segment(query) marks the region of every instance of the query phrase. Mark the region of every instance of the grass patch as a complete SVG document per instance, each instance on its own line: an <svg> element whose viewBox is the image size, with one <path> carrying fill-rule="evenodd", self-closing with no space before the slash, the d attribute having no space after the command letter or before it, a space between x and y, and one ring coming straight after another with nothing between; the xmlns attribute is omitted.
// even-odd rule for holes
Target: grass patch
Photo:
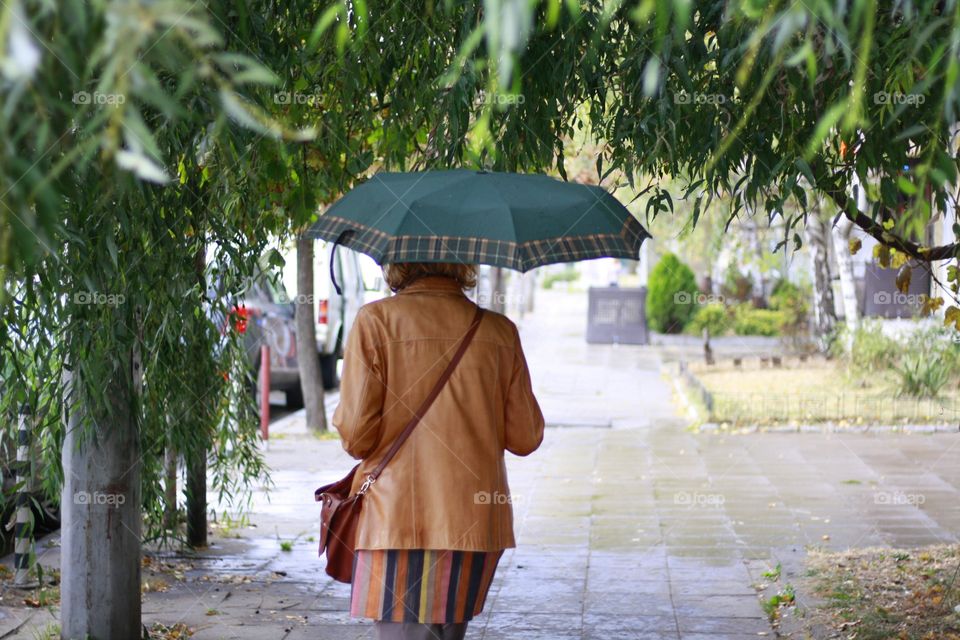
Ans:
<svg viewBox="0 0 960 640"><path fill-rule="evenodd" d="M194 635L194 629L190 628L184 623L176 623L169 627L156 621L149 630L149 638L152 640L182 640L190 637Z"/></svg>
<svg viewBox="0 0 960 640"><path fill-rule="evenodd" d="M44 586L34 591L28 596L23 599L24 605L31 608L44 608L58 605L60 601L60 588L58 584L57 586Z"/></svg>
<svg viewBox="0 0 960 640"><path fill-rule="evenodd" d="M899 393L894 371L882 370L867 378L854 378L841 366L832 361L818 360L791 366L775 367L758 367L744 363L744 367L691 365L691 370L714 399L708 421L735 426L758 425L833 423L842 426L917 424L953 424L960 415L960 392L955 384L947 385L938 398L915 398Z"/></svg>
<svg viewBox="0 0 960 640"><path fill-rule="evenodd" d="M61 636L61 628L59 624L52 623L41 629L34 630L32 634L33 640L60 640Z"/></svg>
<svg viewBox="0 0 960 640"><path fill-rule="evenodd" d="M215 520L208 523L208 527L214 531L214 533L223 538L231 538L238 539L242 538L238 530L250 526L249 518L245 514L235 518L231 514L224 512Z"/></svg>
<svg viewBox="0 0 960 640"><path fill-rule="evenodd" d="M834 553L814 551L808 556L808 575L803 588L808 588L822 601L818 606L808 611L803 620L808 629L825 628L837 632L839 637L854 637L858 640L960 640L960 615L955 608L960 606L960 585L957 580L960 563L960 545L940 545L912 550L897 550L876 548L860 549Z"/></svg>
<svg viewBox="0 0 960 640"><path fill-rule="evenodd" d="M772 622L776 620L780 617L780 611L782 607L790 607L794 605L796 600L795 591L793 585L787 584L776 594L761 602L762 608Z"/></svg>
<svg viewBox="0 0 960 640"><path fill-rule="evenodd" d="M761 575L766 579L773 581L778 581L781 576L782 571L782 567L781 563L778 563L775 568L770 570L764 571Z"/></svg>

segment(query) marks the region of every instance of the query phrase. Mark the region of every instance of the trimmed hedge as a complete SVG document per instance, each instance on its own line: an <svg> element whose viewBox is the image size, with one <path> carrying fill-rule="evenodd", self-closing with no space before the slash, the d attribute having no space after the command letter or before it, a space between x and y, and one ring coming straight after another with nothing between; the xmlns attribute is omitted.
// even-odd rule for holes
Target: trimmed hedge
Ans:
<svg viewBox="0 0 960 640"><path fill-rule="evenodd" d="M654 268L649 277L646 306L647 319L652 330L662 333L680 333L693 317L697 310L698 289L694 272L672 253L666 253Z"/></svg>
<svg viewBox="0 0 960 640"><path fill-rule="evenodd" d="M721 336L729 331L733 323L733 319L731 314L727 307L722 303L718 302L713 302L699 307L697 311L689 325L689 327L695 335L702 335L704 329L707 329L711 337Z"/></svg>
<svg viewBox="0 0 960 640"><path fill-rule="evenodd" d="M736 306L734 312L733 330L736 335L751 336L777 336L781 334L783 328L787 321L787 317L785 311L766 309L758 309L747 303Z"/></svg>

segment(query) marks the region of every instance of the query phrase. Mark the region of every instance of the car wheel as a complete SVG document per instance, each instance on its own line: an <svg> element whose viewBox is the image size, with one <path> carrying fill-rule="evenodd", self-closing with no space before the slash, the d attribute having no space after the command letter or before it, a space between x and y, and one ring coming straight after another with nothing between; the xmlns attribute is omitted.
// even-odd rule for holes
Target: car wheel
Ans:
<svg viewBox="0 0 960 640"><path fill-rule="evenodd" d="M337 369L337 365L338 357L334 354L325 354L320 356L321 378L322 376L324 390L329 391L337 388L339 384Z"/></svg>

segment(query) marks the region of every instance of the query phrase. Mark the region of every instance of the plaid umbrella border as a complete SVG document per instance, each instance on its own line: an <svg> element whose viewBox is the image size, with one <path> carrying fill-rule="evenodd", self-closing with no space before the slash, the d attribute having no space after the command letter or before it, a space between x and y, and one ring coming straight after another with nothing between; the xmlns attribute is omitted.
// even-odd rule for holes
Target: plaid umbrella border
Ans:
<svg viewBox="0 0 960 640"><path fill-rule="evenodd" d="M354 232L340 239L340 244L371 256L380 264L387 262L456 262L496 265L524 272L535 267L553 263L578 261L602 257L617 257L637 259L640 247L645 239L652 237L635 217L629 215L618 233L610 233L542 239L521 243L505 240L452 236L393 236L378 229L372 228L338 216L324 214L307 231L307 236L335 242L346 231Z"/></svg>

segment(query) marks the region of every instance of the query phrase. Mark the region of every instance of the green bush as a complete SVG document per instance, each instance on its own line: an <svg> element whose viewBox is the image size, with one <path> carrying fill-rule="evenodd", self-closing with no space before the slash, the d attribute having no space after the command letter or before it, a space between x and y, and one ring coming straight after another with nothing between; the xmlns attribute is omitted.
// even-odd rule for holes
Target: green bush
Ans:
<svg viewBox="0 0 960 640"><path fill-rule="evenodd" d="M727 301L739 301L744 302L752 300L753 295L754 282L752 274L743 274L736 264L731 263L726 269L721 287L721 293Z"/></svg>
<svg viewBox="0 0 960 640"><path fill-rule="evenodd" d="M558 282L571 282L577 280L579 277L579 273L574 267L570 267L562 271L548 274L544 277L542 285L544 289L551 289Z"/></svg>
<svg viewBox="0 0 960 640"><path fill-rule="evenodd" d="M842 357L852 372L866 378L871 378L890 370L895 376L898 394L922 398L936 398L960 369L960 346L950 339L949 331L942 327L919 328L906 338L898 340L883 333L881 321L864 321L858 326L850 340L841 339L837 341L834 355Z"/></svg>
<svg viewBox="0 0 960 640"><path fill-rule="evenodd" d="M785 324L790 327L797 327L805 323L809 310L809 301L811 297L811 292L785 279L779 279L773 287L769 300L770 307L775 310L782 311L785 317Z"/></svg>
<svg viewBox="0 0 960 640"><path fill-rule="evenodd" d="M669 253L662 257L649 276L646 306L646 312L650 328L661 333L680 333L689 322L697 311L697 300L699 292L693 271L673 254Z"/></svg>
<svg viewBox="0 0 960 640"><path fill-rule="evenodd" d="M900 385L899 394L925 398L937 398L942 388L949 383L960 362L960 351L957 344L952 341L948 330L940 326L918 329L899 345L898 356L892 366L898 377Z"/></svg>
<svg viewBox="0 0 960 640"><path fill-rule="evenodd" d="M952 371L950 366L942 360L935 358L930 358L928 354L913 352L908 352L902 356L893 367L899 378L899 395L906 395L923 398L935 398L939 395L941 390L950 380Z"/></svg>
<svg viewBox="0 0 960 640"><path fill-rule="evenodd" d="M690 323L689 328L697 335L701 335L704 329L708 330L710 336L720 336L728 332L732 325L733 320L729 311L724 304L717 302L713 302L698 308L696 313Z"/></svg>
<svg viewBox="0 0 960 640"><path fill-rule="evenodd" d="M784 311L769 309L758 309L749 304L739 304L734 309L733 331L736 335L749 336L775 336L780 335L786 322L786 317Z"/></svg>
<svg viewBox="0 0 960 640"><path fill-rule="evenodd" d="M895 362L902 348L898 342L882 332L881 322L865 320L855 329L848 351L842 354L846 359L850 367L863 372L889 369ZM842 349L847 341L842 339L836 342Z"/></svg>

